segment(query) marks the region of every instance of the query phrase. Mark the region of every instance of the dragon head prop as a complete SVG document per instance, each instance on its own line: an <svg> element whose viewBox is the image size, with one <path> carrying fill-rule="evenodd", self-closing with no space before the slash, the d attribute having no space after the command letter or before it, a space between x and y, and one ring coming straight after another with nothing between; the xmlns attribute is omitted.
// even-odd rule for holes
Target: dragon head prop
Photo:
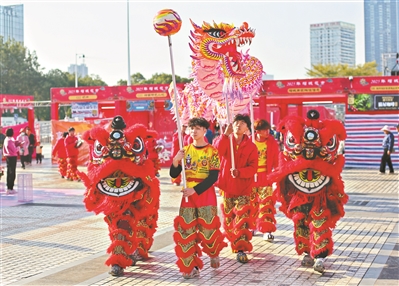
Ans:
<svg viewBox="0 0 399 286"><path fill-rule="evenodd" d="M252 40L255 36L255 31L248 26L248 23L244 22L239 28L229 24L224 23L216 24L215 21L213 25L206 22L200 27L190 20L195 30L191 32L190 42L190 47L194 54L190 57L197 60L204 58L214 61L221 61L223 70L226 77L241 76L245 76L242 61L242 56L236 47L240 47L248 43L251 44Z"/></svg>
<svg viewBox="0 0 399 286"><path fill-rule="evenodd" d="M279 130L283 133L284 141L284 150L280 155L279 173L281 177L287 176L290 183L298 190L306 194L314 194L321 190L334 179L338 179L343 168L344 163L344 159L342 155L338 155L338 149L340 141L346 139L346 132L341 122L337 120L320 120L320 116L318 110L309 110L306 119L295 116L287 116L279 125Z"/></svg>
<svg viewBox="0 0 399 286"><path fill-rule="evenodd" d="M258 93L262 86L263 65L258 59L240 51L238 49L247 44L251 44L255 34L255 30L249 27L248 23L244 22L241 26L237 27L226 23L212 24L205 22L200 26L190 20L194 29L190 33L190 47L192 51L192 82L186 85L183 91L178 91L177 102L172 98L173 104L178 106L179 115L185 123L190 117L203 117L210 121L216 119L221 122L226 122L227 112L226 98L229 99L230 114L248 113L250 98ZM173 88L171 87L168 94L173 94Z"/></svg>
<svg viewBox="0 0 399 286"><path fill-rule="evenodd" d="M126 128L126 124L121 116L116 116L113 120L111 126L111 132L101 127L96 127L83 133L83 139L90 145L90 161L87 168L87 174L80 172L79 175L83 181L87 189L84 201L88 210L96 213L103 212L107 215L109 213L124 209L121 204L128 204L143 199L146 192L150 189L159 195L159 181L154 176L154 166L152 160L147 160L148 154L146 147L145 140L150 133L145 126L139 124Z"/></svg>

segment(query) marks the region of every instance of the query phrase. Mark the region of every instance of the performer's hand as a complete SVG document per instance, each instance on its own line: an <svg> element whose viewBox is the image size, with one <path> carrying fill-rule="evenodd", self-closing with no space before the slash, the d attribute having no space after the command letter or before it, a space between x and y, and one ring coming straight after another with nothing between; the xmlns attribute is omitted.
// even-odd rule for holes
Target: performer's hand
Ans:
<svg viewBox="0 0 399 286"><path fill-rule="evenodd" d="M183 197L188 197L195 193L195 190L192 188L186 188L187 189L183 189L181 192L183 193Z"/></svg>
<svg viewBox="0 0 399 286"><path fill-rule="evenodd" d="M388 149L387 154L388 155L390 155L390 151Z"/></svg>
<svg viewBox="0 0 399 286"><path fill-rule="evenodd" d="M229 136L232 132L233 134L233 130L232 123L231 123L227 125L225 131L224 130L224 135Z"/></svg>
<svg viewBox="0 0 399 286"><path fill-rule="evenodd" d="M239 175L239 170L237 169L230 169L232 177L235 178L237 178Z"/></svg>
<svg viewBox="0 0 399 286"><path fill-rule="evenodd" d="M173 159L173 164L176 168L177 166L184 157L184 149L180 149L182 150L179 150Z"/></svg>

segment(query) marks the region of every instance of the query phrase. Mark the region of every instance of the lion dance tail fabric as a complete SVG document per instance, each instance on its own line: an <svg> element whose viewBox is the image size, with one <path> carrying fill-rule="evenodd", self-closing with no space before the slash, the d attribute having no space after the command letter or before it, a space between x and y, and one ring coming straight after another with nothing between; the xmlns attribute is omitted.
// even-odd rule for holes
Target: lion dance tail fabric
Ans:
<svg viewBox="0 0 399 286"><path fill-rule="evenodd" d="M348 197L344 191L344 186L341 175L344 165L344 157L337 153L340 140L345 140L346 132L341 122L337 120L320 120L318 110L310 110L307 114L307 118L288 116L278 125L284 136L284 151L280 154L278 170L269 176L271 180L277 183L276 195L281 204L280 210L294 222L294 236L297 254L305 253L312 258L325 258L333 253L333 244L332 231L335 227L338 220L344 216L344 205L348 202Z"/></svg>
<svg viewBox="0 0 399 286"><path fill-rule="evenodd" d="M159 181L154 175L154 166L152 161L147 159L147 152L144 140L147 135L147 129L142 125L138 124L124 130L126 126L122 117L118 116L113 119L111 133L100 127L96 127L86 132L83 137L90 145L92 152L87 174L80 172L79 175L87 189L83 199L87 210L105 214L104 219L108 226L111 243L107 251L110 255L105 264L115 266L123 270L115 274L122 274L124 268L135 264L133 252L144 258L148 258L148 252L153 242L153 238L157 225L160 192Z"/></svg>

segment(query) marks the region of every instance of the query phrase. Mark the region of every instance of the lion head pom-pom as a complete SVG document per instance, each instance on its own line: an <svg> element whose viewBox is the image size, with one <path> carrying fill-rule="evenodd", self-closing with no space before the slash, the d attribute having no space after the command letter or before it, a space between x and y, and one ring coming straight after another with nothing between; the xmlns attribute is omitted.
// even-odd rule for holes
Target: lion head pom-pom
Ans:
<svg viewBox="0 0 399 286"><path fill-rule="evenodd" d="M182 24L181 18L180 17L174 10L170 9L163 9L162 11L161 9L153 19L153 25L155 30L159 35L164 36L168 36L176 34L180 29Z"/></svg>

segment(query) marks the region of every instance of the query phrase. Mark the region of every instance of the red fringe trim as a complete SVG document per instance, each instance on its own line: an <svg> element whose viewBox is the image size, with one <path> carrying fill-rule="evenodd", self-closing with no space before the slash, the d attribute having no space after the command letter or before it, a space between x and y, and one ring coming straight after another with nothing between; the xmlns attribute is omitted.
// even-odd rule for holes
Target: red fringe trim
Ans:
<svg viewBox="0 0 399 286"><path fill-rule="evenodd" d="M105 262L105 263L107 266L116 265L114 264L121 266L119 267L125 268L131 266L132 262L132 260L127 258L123 255L121 254L117 254L119 255L111 255Z"/></svg>
<svg viewBox="0 0 399 286"><path fill-rule="evenodd" d="M179 216L177 216L174 220L174 227L177 231L179 224L182 228L187 229L194 227L198 224L198 220L196 219L189 223L186 223L183 217Z"/></svg>
<svg viewBox="0 0 399 286"><path fill-rule="evenodd" d="M191 262L189 266L185 266L181 259L179 258L176 262L177 265L181 273L191 273L191 272L194 267L199 267L197 268L201 269L203 268L203 264L202 260L198 257L194 256L194 258L192 262Z"/></svg>

